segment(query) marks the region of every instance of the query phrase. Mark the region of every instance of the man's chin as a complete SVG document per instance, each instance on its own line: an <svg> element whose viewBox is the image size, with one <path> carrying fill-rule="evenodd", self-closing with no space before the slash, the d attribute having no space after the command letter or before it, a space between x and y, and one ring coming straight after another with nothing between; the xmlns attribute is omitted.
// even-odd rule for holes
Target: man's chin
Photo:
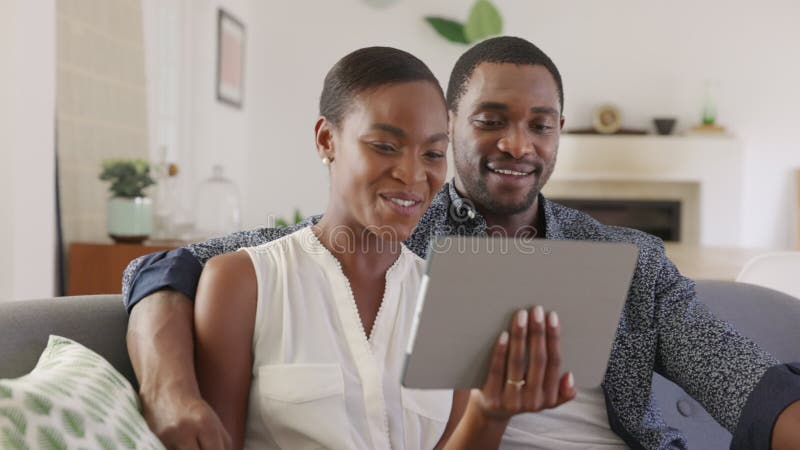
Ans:
<svg viewBox="0 0 800 450"><path fill-rule="evenodd" d="M496 215L514 215L526 212L534 206L535 200L538 195L538 191L534 192L530 192L520 195L496 194L489 193L487 200L483 206L490 213Z"/></svg>

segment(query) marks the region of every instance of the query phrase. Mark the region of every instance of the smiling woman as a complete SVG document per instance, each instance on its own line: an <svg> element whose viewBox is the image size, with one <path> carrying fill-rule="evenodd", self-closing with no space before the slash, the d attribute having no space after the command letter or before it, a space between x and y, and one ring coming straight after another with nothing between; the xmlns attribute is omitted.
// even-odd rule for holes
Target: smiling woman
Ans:
<svg viewBox="0 0 800 450"><path fill-rule="evenodd" d="M313 443L330 448L371 448L434 447L442 435L447 422L452 393L432 395L400 391L400 370L422 272L422 260L403 245L443 183L446 171L447 117L443 92L429 69L413 55L392 48L375 47L358 50L342 58L327 74L320 100L320 116L314 127L317 154L330 171L329 205L321 221L269 244L213 258L205 266L197 293L195 311L198 377L202 394L218 414L225 429L210 439L223 444L228 433L236 448L302 447ZM433 404L437 413L427 412Z"/></svg>

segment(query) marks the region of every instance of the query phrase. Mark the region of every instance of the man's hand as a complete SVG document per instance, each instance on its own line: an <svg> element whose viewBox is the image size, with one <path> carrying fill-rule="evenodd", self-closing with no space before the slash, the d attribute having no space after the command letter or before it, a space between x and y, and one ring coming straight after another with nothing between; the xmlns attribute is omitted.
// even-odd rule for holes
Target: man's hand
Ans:
<svg viewBox="0 0 800 450"><path fill-rule="evenodd" d="M153 400L146 402L142 400L144 417L150 427L168 449L191 450L232 450L232 444L231 439L217 415L208 404L199 395L185 394L173 392L169 395L163 395Z"/></svg>
<svg viewBox="0 0 800 450"><path fill-rule="evenodd" d="M183 293L164 289L142 299L133 309L129 321L127 339L129 354L135 372L140 383L140 395L145 419L150 427L168 449L189 450L232 449L231 439L217 415L201 397L194 368L193 303Z"/></svg>

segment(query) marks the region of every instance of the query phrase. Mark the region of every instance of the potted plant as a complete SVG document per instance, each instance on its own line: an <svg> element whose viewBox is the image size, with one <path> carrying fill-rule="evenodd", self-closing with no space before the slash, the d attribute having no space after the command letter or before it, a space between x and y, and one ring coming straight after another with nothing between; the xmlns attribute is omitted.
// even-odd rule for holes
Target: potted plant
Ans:
<svg viewBox="0 0 800 450"><path fill-rule="evenodd" d="M103 169L99 178L104 181L111 181L110 190L113 195L108 202L107 228L109 236L117 242L124 243L139 243L145 240L152 232L153 220L153 212L152 199L145 196L144 189L155 183L150 174L150 166L148 162L143 160L108 160L103 162Z"/></svg>

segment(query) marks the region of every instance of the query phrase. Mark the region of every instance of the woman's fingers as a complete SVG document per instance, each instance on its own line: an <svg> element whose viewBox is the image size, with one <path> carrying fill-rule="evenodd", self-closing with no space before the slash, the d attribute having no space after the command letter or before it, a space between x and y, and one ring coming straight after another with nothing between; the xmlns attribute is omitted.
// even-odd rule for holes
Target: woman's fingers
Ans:
<svg viewBox="0 0 800 450"><path fill-rule="evenodd" d="M488 406L495 409L500 407L500 401L505 384L506 372L506 365L509 343L509 335L508 331L503 331L498 338L495 343L491 358L487 380L483 388L484 397L489 404Z"/></svg>
<svg viewBox="0 0 800 450"><path fill-rule="evenodd" d="M503 403L506 409L516 411L522 409L522 393L525 387L525 378L527 343L527 333L529 318L528 310L523 309L517 312L512 321L506 371L507 378L505 388L503 392Z"/></svg>
<svg viewBox="0 0 800 450"><path fill-rule="evenodd" d="M562 404L572 400L576 397L577 393L574 383L574 378L571 372L568 372L563 374L559 383L559 393L557 402L556 407Z"/></svg>
<svg viewBox="0 0 800 450"><path fill-rule="evenodd" d="M544 318L544 309L540 306L535 306L531 312L532 320L530 320L528 331L528 342L529 358L526 381L525 400L524 408L527 410L537 410L543 402L543 393L541 388L544 377L545 369L547 362L547 343Z"/></svg>
<svg viewBox="0 0 800 450"><path fill-rule="evenodd" d="M556 312L552 311L547 314L546 333L547 363L542 386L544 401L542 406L546 408L554 407L558 401L559 395L560 364L561 360L560 345L560 326L558 316Z"/></svg>

